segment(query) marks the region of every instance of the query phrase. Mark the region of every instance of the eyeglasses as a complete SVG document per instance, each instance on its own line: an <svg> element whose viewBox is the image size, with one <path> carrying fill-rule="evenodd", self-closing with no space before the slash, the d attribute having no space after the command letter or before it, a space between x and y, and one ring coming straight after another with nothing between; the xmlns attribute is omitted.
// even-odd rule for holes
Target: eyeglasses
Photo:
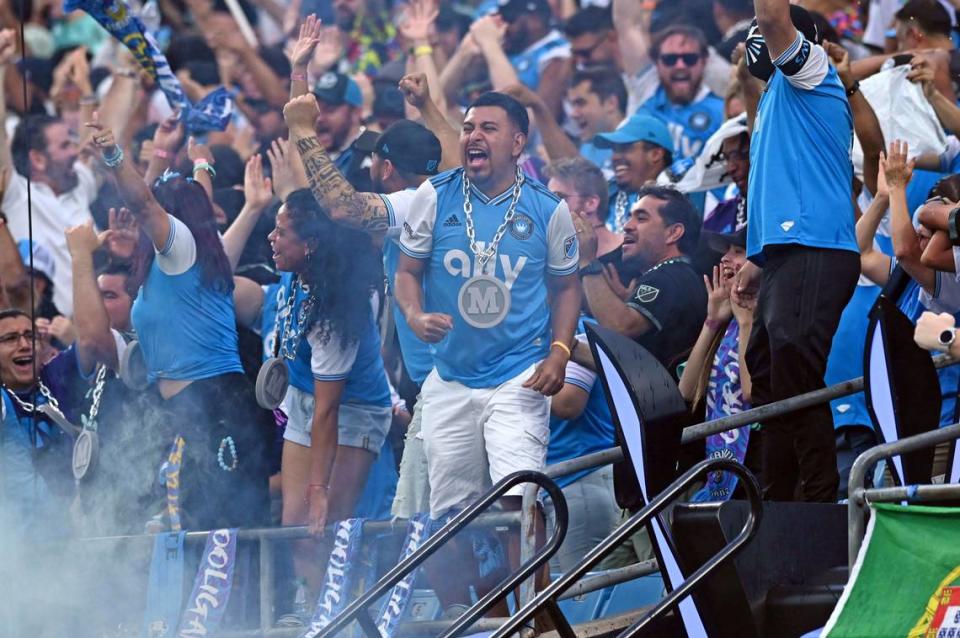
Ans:
<svg viewBox="0 0 960 638"><path fill-rule="evenodd" d="M576 49L571 49L571 55L575 58L586 60L590 59L594 51L604 42L605 38L599 38L592 46Z"/></svg>
<svg viewBox="0 0 960 638"><path fill-rule="evenodd" d="M20 339L25 339L28 343L33 343L35 336L34 331L25 331L20 333L15 332L2 335L0 335L0 344L7 345L18 343Z"/></svg>
<svg viewBox="0 0 960 638"><path fill-rule="evenodd" d="M659 58L660 62L666 66L671 67L676 66L681 59L686 67L691 67L695 65L700 61L701 57L700 53L686 53L684 54L662 54Z"/></svg>

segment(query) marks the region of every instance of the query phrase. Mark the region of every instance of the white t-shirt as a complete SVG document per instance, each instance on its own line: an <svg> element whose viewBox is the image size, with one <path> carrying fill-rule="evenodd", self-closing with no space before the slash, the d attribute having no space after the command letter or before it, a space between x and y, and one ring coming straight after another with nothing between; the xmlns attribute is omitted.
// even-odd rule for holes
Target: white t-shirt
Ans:
<svg viewBox="0 0 960 638"><path fill-rule="evenodd" d="M50 251L55 264L53 301L59 310L68 317L72 316L73 309L72 286L72 264L65 236L67 228L91 221L90 205L97 197L97 183L92 169L79 161L73 165L78 177L78 184L73 190L57 195L48 185L31 182L33 237L35 242L44 246ZM27 179L14 171L2 201L2 208L7 213L10 231L17 241L29 238L29 220L27 202Z"/></svg>

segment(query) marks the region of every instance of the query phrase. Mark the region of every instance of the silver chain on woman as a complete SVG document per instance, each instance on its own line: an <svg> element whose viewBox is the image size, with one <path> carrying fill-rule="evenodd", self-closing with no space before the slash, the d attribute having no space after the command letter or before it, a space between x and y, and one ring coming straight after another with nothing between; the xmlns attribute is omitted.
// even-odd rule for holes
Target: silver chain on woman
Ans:
<svg viewBox="0 0 960 638"><path fill-rule="evenodd" d="M96 418L99 412L103 392L105 385L107 367L102 364L98 364L96 376L92 394L90 409L87 415L81 415L81 419L83 428L95 431L97 430Z"/></svg>
<svg viewBox="0 0 960 638"><path fill-rule="evenodd" d="M466 221L466 232L470 245L470 249L477 258L480 274L484 272L487 262L496 255L498 247L509 225L515 217L517 204L521 195L523 185L525 178L519 166L517 166L516 175L511 201L504 219L497 230L491 243L481 252L475 238L475 229L472 216L471 187L469 179L464 171L463 178L463 194L464 198L463 209Z"/></svg>
<svg viewBox="0 0 960 638"><path fill-rule="evenodd" d="M281 325L280 317L278 316L275 331L276 351L285 358L292 361L296 358L296 345L291 351L288 344L291 340L296 342L302 333L304 326L312 310L312 296L308 298L301 307L297 323L297 333L290 334L297 291L303 286L299 274L292 284L286 304L286 313ZM285 289L281 286L278 290L278 312L279 308L280 296Z"/></svg>

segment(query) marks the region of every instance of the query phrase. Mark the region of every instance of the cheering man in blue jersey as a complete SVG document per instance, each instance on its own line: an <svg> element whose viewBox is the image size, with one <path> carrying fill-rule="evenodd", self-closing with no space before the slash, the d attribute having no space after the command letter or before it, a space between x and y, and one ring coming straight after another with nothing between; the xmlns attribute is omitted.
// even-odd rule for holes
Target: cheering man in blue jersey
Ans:
<svg viewBox="0 0 960 638"><path fill-rule="evenodd" d="M821 44L818 31L809 13L785 0L755 0L757 18L746 43L749 72L768 83L758 107L750 148L747 255L750 260L736 275L740 294L760 294L746 360L753 377L753 399L756 404L768 403L822 388L828 353L842 312L852 294L860 272L851 191L853 175L850 154L854 124L845 89ZM763 470L767 498L778 500L835 501L838 484L835 441L829 405L821 405L764 423Z"/></svg>
<svg viewBox="0 0 960 638"><path fill-rule="evenodd" d="M488 485L515 471L543 468L548 438L549 397L561 389L580 304L580 289L577 277L578 243L568 207L545 188L519 171L516 163L526 143L529 123L526 111L514 98L493 91L480 97L467 110L460 140L463 167L439 175L421 184L401 233L401 254L396 277L396 297L409 325L421 340L435 344L434 368L422 387L423 414L422 425L428 464L431 515L435 518L472 502ZM522 486L507 494L519 496Z"/></svg>

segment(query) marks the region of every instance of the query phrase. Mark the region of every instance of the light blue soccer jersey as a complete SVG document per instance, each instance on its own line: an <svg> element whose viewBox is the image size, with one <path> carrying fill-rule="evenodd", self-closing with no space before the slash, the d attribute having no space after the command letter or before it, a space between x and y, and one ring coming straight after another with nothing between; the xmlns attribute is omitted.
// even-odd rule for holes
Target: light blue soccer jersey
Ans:
<svg viewBox="0 0 960 638"><path fill-rule="evenodd" d="M203 283L199 262L189 256L190 249L195 251L195 243L188 228L180 221L170 217L170 233L166 244L157 254L132 307L131 318L146 362L149 379L198 380L235 372L243 373L239 357L235 314L232 295L229 291L219 291ZM177 275L164 272L161 262L168 263L179 260L183 266L194 262Z"/></svg>
<svg viewBox="0 0 960 638"><path fill-rule="evenodd" d="M339 336L333 334L324 344L319 338L318 328L306 329L307 333L296 340L296 357L292 361L285 359L290 375L290 385L312 395L314 391L314 380L325 381L345 380L341 403L387 407L391 405L390 394L380 350L380 339L371 310L366 325L357 342L348 348L342 348ZM297 330L297 322L307 294L303 286L294 286L294 273L284 273L279 283L266 288L261 320L261 335L263 340L265 357L273 356L276 339L275 325L278 320L283 325L288 312L288 300L291 293L296 295L292 310L293 314L288 335L289 347L293 347L293 336Z"/></svg>
<svg viewBox="0 0 960 638"><path fill-rule="evenodd" d="M529 46L526 50L509 58L511 63L514 68L521 83L534 91L538 89L542 72L548 63L554 59L570 57L570 45L559 31L553 30L545 36L545 37Z"/></svg>
<svg viewBox="0 0 960 638"><path fill-rule="evenodd" d="M717 131L724 120L724 101L704 86L693 102L686 104L675 104L668 99L665 89L661 85L650 99L642 105L641 109L665 121L673 141L673 159L677 160L697 157L709 138Z"/></svg>
<svg viewBox="0 0 960 638"><path fill-rule="evenodd" d="M546 357L551 339L550 313L547 290L547 276L575 274L580 254L569 208L540 183L527 176L513 221L502 239L497 252L482 272L467 240L463 190L463 169L459 168L428 179L417 191L408 220L401 230L401 248L408 256L428 262L424 271L425 311L445 313L453 318L453 329L435 348L434 360L439 377L475 388L494 388ZM485 250L505 217L512 198L513 187L491 199L471 186L472 213L478 247ZM464 289L469 278L482 274L495 276L511 292L509 309L492 290ZM465 318L506 312L500 323L483 328L475 327Z"/></svg>
<svg viewBox="0 0 960 638"><path fill-rule="evenodd" d="M408 325L398 304L394 303L393 308L394 319L404 365L410 378L421 387L434 366L431 345L420 340ZM390 288L393 289L399 258L400 249L399 245L400 229L407 219L416 189L409 189L381 196L387 206L390 228L383 246L384 265Z"/></svg>
<svg viewBox="0 0 960 638"><path fill-rule="evenodd" d="M854 229L854 217L851 191L853 175L850 153L853 136L853 118L843 87L823 48L806 41L798 31L796 41L774 62L777 66L760 101L751 141L748 212L748 257L762 265L766 246L785 244L797 244L810 247L858 251Z"/></svg>

